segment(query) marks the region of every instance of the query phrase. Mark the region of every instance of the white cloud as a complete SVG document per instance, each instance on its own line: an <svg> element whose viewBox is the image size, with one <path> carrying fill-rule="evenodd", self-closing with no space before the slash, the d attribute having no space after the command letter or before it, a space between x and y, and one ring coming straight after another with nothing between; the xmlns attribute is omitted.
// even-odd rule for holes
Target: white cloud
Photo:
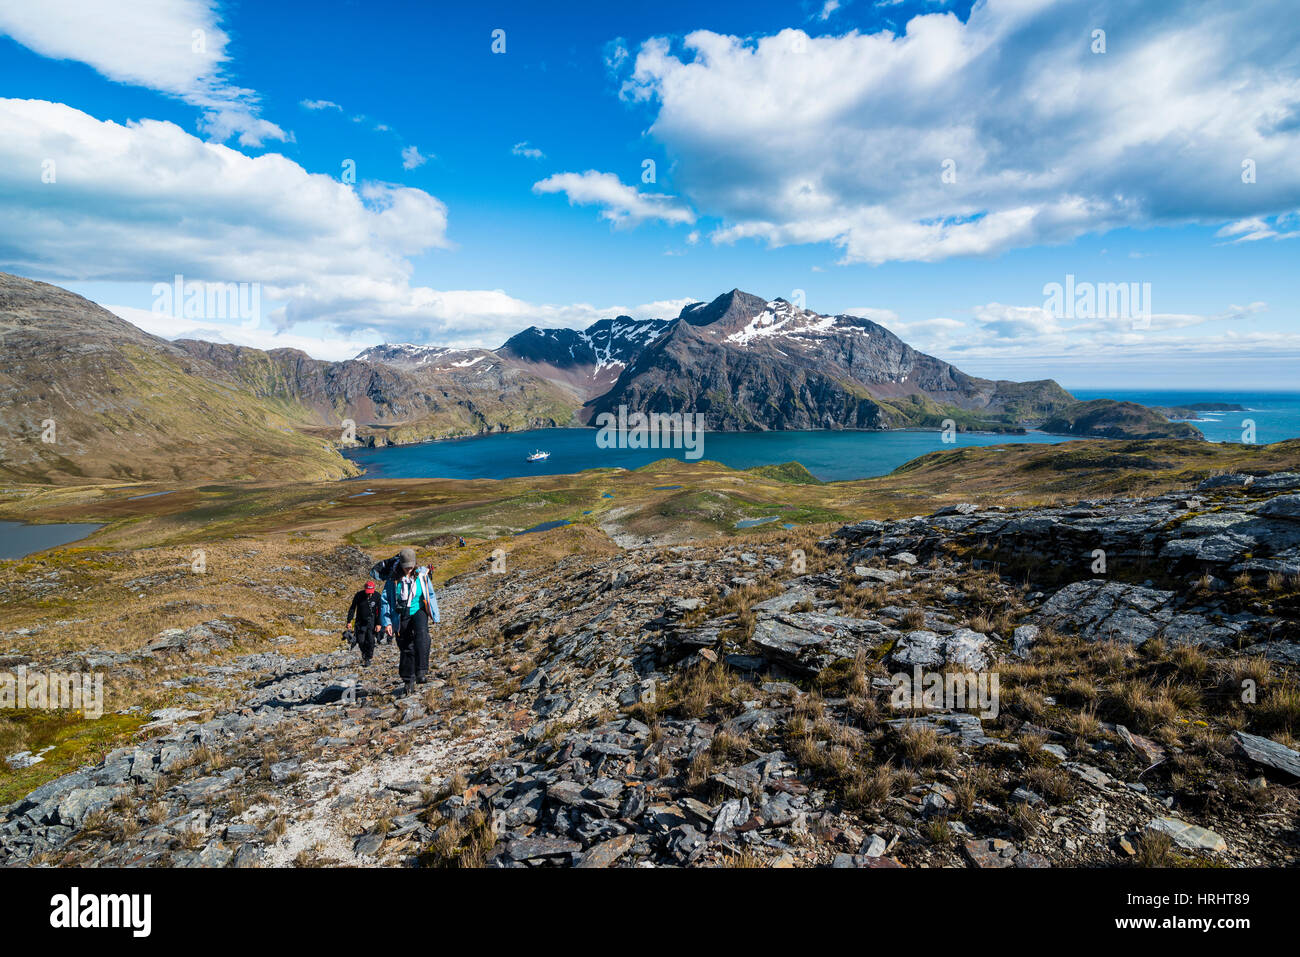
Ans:
<svg viewBox="0 0 1300 957"><path fill-rule="evenodd" d="M643 193L621 182L615 174L593 170L581 173L569 172L555 174L534 184L533 191L539 193L565 193L571 205L597 205L601 207L600 217L620 226L634 226L650 220L658 220L671 224L689 224L695 222L695 214L675 196Z"/></svg>
<svg viewBox="0 0 1300 957"><path fill-rule="evenodd" d="M250 324L234 324L216 321L191 320L135 307L107 304L105 308L141 329L165 339L191 339L253 347L266 351L285 348L297 349L319 359L338 361L353 358L360 351L383 340L377 333L361 334L355 338L341 338L328 335L309 335Z"/></svg>
<svg viewBox="0 0 1300 957"><path fill-rule="evenodd" d="M839 9L841 5L839 0L826 0L816 18L822 21L826 21L835 11Z"/></svg>
<svg viewBox="0 0 1300 957"><path fill-rule="evenodd" d="M1199 314L1153 313L1147 318L1112 316L1077 319L1057 316L1042 306L1011 305L993 302L972 308L973 322L944 317L910 322L888 318L888 310L875 310L884 315L869 315L867 310L848 310L849 314L868 315L900 336L913 347L951 362L969 372L972 359L1015 363L1066 358L1087 364L1104 359L1145 357L1172 360L1182 357L1211 357L1220 352L1241 356L1275 353L1273 347L1286 353L1300 346L1300 336L1250 326L1248 321L1264 317L1268 306L1262 302L1228 306L1216 313Z"/></svg>
<svg viewBox="0 0 1300 957"><path fill-rule="evenodd" d="M858 306L841 310L841 314L869 319L893 330L896 324L902 324L898 315L894 310L885 308L864 306Z"/></svg>
<svg viewBox="0 0 1300 957"><path fill-rule="evenodd" d="M311 111L317 111L332 110L342 112L343 108L338 104L328 100L318 99L315 100L307 99L300 101L300 106Z"/></svg>
<svg viewBox="0 0 1300 957"><path fill-rule="evenodd" d="M1300 210L1275 217L1252 217L1227 224L1217 232L1216 236L1222 238L1231 237L1230 242L1235 243L1259 241L1265 239L1283 240L1300 237L1300 229L1293 228L1300 225Z"/></svg>
<svg viewBox="0 0 1300 957"><path fill-rule="evenodd" d="M420 189L363 181L355 190L326 175L311 173L279 153L252 157L226 146L205 142L170 123L149 120L123 125L98 119L63 104L0 98L0 268L55 282L112 281L153 285L181 274L189 281L261 283L263 304L281 303L255 327L197 321L169 334L155 324L175 321L155 317L146 328L168 335L195 335L260 346L293 345L320 357L337 358L343 343L385 340L494 347L529 324L583 327L600 318L626 314L639 318L674 317L690 299L623 306L534 304L498 290L439 290L411 284L411 256L449 246L445 204ZM54 183L41 181L46 162L53 162Z"/></svg>
<svg viewBox="0 0 1300 957"><path fill-rule="evenodd" d="M537 160L544 159L546 155L543 151L537 148L529 146L527 140L514 145L512 149L512 154L514 155Z"/></svg>
<svg viewBox="0 0 1300 957"><path fill-rule="evenodd" d="M212 281L258 282L293 299L305 292L314 314L326 313L330 301L353 302L378 289L396 297L407 288L411 255L449 245L445 204L421 190L365 181L355 190L324 174L312 174L279 153L252 157L226 146L204 142L170 123L149 120L123 125L97 119L65 105L33 100L0 99L0 260L15 271L57 279L157 281L176 273ZM51 162L55 183L42 183L42 169Z"/></svg>
<svg viewBox="0 0 1300 957"><path fill-rule="evenodd" d="M1014 340L1022 346L1026 339L1053 335L1061 332L1061 325L1055 316L1046 308L1038 306L1013 306L994 302L976 307L974 313L982 331L997 340Z"/></svg>
<svg viewBox="0 0 1300 957"><path fill-rule="evenodd" d="M401 152L403 169L410 170L426 164L430 157L422 154L416 146L412 145L407 145Z"/></svg>
<svg viewBox="0 0 1300 957"><path fill-rule="evenodd" d="M148 88L180 99L201 109L200 129L219 143L237 135L242 146L258 146L269 140L285 140L289 137L280 127L260 117L258 95L233 84L226 75L229 37L221 26L216 0L117 0L111 3L88 3L83 0L0 0L0 32L45 57L83 62L112 81Z"/></svg>
<svg viewBox="0 0 1300 957"><path fill-rule="evenodd" d="M811 37L798 29L750 40L697 30L678 43L657 37L640 44L621 94L655 110L649 133L667 149L684 203L725 223L712 236L716 243L758 238L771 244L832 243L846 262L927 261L1062 241L1120 226L1228 222L1268 216L1300 206L1300 24L1287 0L1202 6L1193 19L1172 6L1108 0L990 0L975 5L966 24L948 12L913 17L904 32ZM1091 31L1102 23L1111 29L1107 53L1091 53ZM1242 183L1243 160L1254 160L1257 182Z"/></svg>

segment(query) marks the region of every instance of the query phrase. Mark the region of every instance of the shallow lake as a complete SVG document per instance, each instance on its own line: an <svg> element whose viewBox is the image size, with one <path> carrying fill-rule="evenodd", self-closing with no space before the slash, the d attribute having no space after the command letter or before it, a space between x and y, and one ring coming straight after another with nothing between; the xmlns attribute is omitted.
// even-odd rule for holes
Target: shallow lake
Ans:
<svg viewBox="0 0 1300 957"><path fill-rule="evenodd" d="M98 524L84 523L42 524L27 524L0 520L0 560L20 558L53 547L76 541L89 535L103 526Z"/></svg>

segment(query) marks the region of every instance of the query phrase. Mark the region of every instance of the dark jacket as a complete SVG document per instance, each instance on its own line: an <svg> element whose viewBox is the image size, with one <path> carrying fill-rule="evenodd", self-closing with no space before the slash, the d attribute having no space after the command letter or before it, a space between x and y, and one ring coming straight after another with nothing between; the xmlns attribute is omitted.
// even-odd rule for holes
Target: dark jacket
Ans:
<svg viewBox="0 0 1300 957"><path fill-rule="evenodd" d="M380 610L381 598L378 590L368 596L363 588L354 595L347 617L347 622L351 623L355 618L357 630L362 633L371 633L380 621Z"/></svg>

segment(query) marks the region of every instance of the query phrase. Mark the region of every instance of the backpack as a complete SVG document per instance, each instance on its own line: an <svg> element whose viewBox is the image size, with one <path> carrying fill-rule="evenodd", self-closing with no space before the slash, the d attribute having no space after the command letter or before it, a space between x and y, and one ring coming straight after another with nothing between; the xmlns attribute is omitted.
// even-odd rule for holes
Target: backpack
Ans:
<svg viewBox="0 0 1300 957"><path fill-rule="evenodd" d="M400 571L400 555L396 555L391 558L379 562L373 565L368 576L378 582L386 582L398 576Z"/></svg>

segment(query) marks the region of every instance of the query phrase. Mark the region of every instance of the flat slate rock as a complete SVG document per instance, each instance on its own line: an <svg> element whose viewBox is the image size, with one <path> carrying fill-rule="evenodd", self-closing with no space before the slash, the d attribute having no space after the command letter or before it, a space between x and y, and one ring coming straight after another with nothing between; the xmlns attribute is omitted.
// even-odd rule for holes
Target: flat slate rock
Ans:
<svg viewBox="0 0 1300 957"><path fill-rule="evenodd" d="M771 657L797 669L816 674L840 660L853 659L860 649L874 646L879 639L870 637L886 631L885 626L877 621L812 612L784 612L761 614L755 626L752 642Z"/></svg>
<svg viewBox="0 0 1300 957"><path fill-rule="evenodd" d="M1176 818L1154 818L1147 826L1147 831L1168 834L1178 846L1185 848L1221 852L1227 850L1227 843L1223 837L1212 831Z"/></svg>
<svg viewBox="0 0 1300 957"><path fill-rule="evenodd" d="M997 869L1014 867L1017 850L1011 842L1000 839L977 839L964 842L964 852L974 866L983 869Z"/></svg>
<svg viewBox="0 0 1300 957"><path fill-rule="evenodd" d="M931 630L915 630L904 635L897 643L891 653L891 660L902 665L940 668L946 665L955 665L976 671L987 669L990 660L986 650L989 644L987 636L967 628L959 628L948 634L939 634Z"/></svg>
<svg viewBox="0 0 1300 957"><path fill-rule="evenodd" d="M1269 739L1237 731L1233 734L1241 748L1252 761L1300 778L1300 753Z"/></svg>
<svg viewBox="0 0 1300 957"><path fill-rule="evenodd" d="M831 867L837 869L855 868L864 869L877 869L902 868L902 864L893 858L880 856L872 856L865 854L859 854L837 853L832 862Z"/></svg>
<svg viewBox="0 0 1300 957"><path fill-rule="evenodd" d="M610 866L629 850L636 841L636 836L631 834L625 834L595 845L588 850L577 865L578 868L606 868Z"/></svg>
<svg viewBox="0 0 1300 957"><path fill-rule="evenodd" d="M571 855L582 851L582 846L577 842L567 839L542 837L540 838L519 838L509 841L506 847L507 856L516 861L522 861L545 857Z"/></svg>

